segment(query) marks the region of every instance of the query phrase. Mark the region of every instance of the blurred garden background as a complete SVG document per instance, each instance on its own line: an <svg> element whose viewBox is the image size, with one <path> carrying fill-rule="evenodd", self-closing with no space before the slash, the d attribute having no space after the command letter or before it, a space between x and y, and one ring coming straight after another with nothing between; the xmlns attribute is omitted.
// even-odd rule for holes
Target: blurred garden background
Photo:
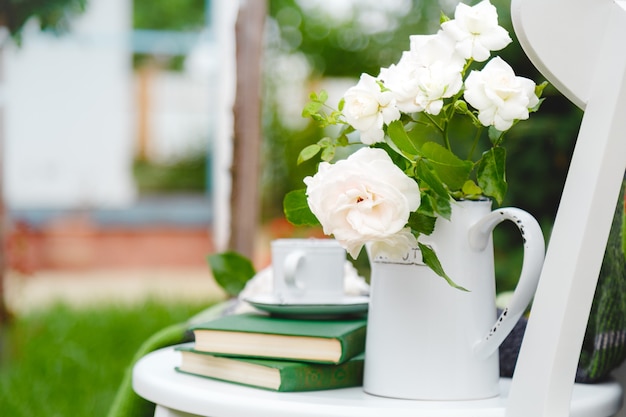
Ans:
<svg viewBox="0 0 626 417"><path fill-rule="evenodd" d="M219 215L228 203L221 192L221 178L229 175L228 161L220 152L219 103L225 75L234 77L223 52L229 45L218 33L219 26L233 21L222 15L238 3L227 0L58 0L46 2L7 0L0 7L0 27L4 27L0 49L0 137L3 143L6 255L3 279L4 297L11 319L2 323L0 349L0 408L5 416L35 416L104 415L136 348L151 334L225 298L211 278L205 256L226 246L218 228L228 226ZM318 140L324 132L300 115L310 92L325 89L334 101L365 72L372 74L394 62L408 46L410 34L431 33L438 24L441 11L451 14L456 0L268 0L263 42L262 141L260 157L258 227L248 232L255 243L255 266L267 265L267 244L271 238L320 233L316 230L296 230L283 219L282 200L287 191L304 187L301 180L314 172L317 160L296 166L296 156L303 147ZM538 218L548 240L582 113L550 86L542 109L507 135L509 192L504 204L524 208ZM513 288L521 262L521 244L513 225L503 225L494 234L499 292ZM500 53L519 74L539 82L543 79L525 57L514 36L507 0L492 0L515 42ZM357 266L367 275L367 259L358 259Z"/></svg>

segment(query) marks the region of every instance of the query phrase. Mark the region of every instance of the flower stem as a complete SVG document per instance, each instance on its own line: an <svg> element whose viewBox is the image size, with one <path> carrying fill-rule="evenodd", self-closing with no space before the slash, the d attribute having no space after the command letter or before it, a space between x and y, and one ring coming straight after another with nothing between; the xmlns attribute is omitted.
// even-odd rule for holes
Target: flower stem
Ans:
<svg viewBox="0 0 626 417"><path fill-rule="evenodd" d="M461 73L463 78L465 75L467 71L471 65L474 61L474 59L473 58L469 58L466 62L466 63Z"/></svg>
<svg viewBox="0 0 626 417"><path fill-rule="evenodd" d="M504 137L504 132L501 132L499 136L495 142L494 142L493 146L494 148L499 146L502 142Z"/></svg>
<svg viewBox="0 0 626 417"><path fill-rule="evenodd" d="M448 125L447 120L448 116L446 114L443 121L443 125L441 125L429 114L425 112L423 113L435 127L439 130L441 134L443 139L444 145L448 150L452 150L451 149L450 141L449 141L447 129Z"/></svg>
<svg viewBox="0 0 626 417"><path fill-rule="evenodd" d="M474 140L470 151L467 158L469 160L471 160L472 156L475 151L479 141L481 135L483 130L483 127L479 127L481 128L477 128Z"/></svg>
<svg viewBox="0 0 626 417"><path fill-rule="evenodd" d="M443 133L443 139L445 147L450 151L452 151L451 145L448 133L448 128L447 130L448 124L446 123Z"/></svg>
<svg viewBox="0 0 626 417"><path fill-rule="evenodd" d="M423 114L428 118L431 123L441 132L443 133L444 132L444 128L438 124L436 120L429 114L425 112Z"/></svg>

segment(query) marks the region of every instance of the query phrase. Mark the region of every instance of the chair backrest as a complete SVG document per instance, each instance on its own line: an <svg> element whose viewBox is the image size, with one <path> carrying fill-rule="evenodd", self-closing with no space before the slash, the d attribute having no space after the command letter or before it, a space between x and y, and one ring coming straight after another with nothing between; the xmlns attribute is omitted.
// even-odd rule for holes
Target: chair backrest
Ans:
<svg viewBox="0 0 626 417"><path fill-rule="evenodd" d="M626 165L626 51L623 44L626 39L626 0L512 0L512 14L515 31L526 53L534 64L552 84L574 103L585 111L549 244L538 288L512 382L507 409L507 417L568 416L573 385L581 347L606 244Z"/></svg>

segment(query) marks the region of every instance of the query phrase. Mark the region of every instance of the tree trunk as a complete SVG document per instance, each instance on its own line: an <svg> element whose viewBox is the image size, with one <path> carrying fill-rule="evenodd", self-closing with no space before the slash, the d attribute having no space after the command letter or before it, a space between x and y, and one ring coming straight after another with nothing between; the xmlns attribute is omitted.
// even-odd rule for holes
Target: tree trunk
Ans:
<svg viewBox="0 0 626 417"><path fill-rule="evenodd" d="M5 293L5 289L6 257L7 242L6 241L6 225L7 227L4 193L4 165L5 157L4 153L5 131L4 117L6 104L0 96L0 326L8 322L10 315L6 304ZM0 89L3 88L4 81L4 57L3 40L0 38Z"/></svg>
<svg viewBox="0 0 626 417"><path fill-rule="evenodd" d="M229 248L249 258L253 258L255 236L258 228L259 208L259 187L261 136L261 94L263 31L267 10L267 0L242 0L235 27L236 45L236 93L234 107L234 132L231 201L230 234Z"/></svg>

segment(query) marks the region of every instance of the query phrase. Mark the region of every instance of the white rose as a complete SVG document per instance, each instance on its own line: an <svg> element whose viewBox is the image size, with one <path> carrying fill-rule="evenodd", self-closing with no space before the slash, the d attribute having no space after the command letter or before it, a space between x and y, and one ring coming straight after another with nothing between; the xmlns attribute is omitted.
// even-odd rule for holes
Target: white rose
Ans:
<svg viewBox="0 0 626 417"><path fill-rule="evenodd" d="M462 84L461 70L464 64L464 59L456 54L453 43L440 32L435 35L417 35L411 36L411 49L403 54L398 64L382 70L380 76L386 86L394 95L397 107L404 112L425 112L436 115L441 111L443 104L443 99L451 97L460 91Z"/></svg>
<svg viewBox="0 0 626 417"><path fill-rule="evenodd" d="M430 66L419 71L420 88L414 99L418 111L422 111L434 115L438 115L443 107L443 99L451 97L458 93L463 84L461 74L455 67L447 66L440 62L438 62Z"/></svg>
<svg viewBox="0 0 626 417"><path fill-rule="evenodd" d="M456 49L466 59L472 58L476 61L481 62L486 61L490 55L490 51L496 51L502 49L512 41L507 31L498 25L498 17L496 8L488 0L484 0L473 7L459 3L455 11L455 19L442 23L442 30L456 42Z"/></svg>
<svg viewBox="0 0 626 417"><path fill-rule="evenodd" d="M375 78L367 74L362 74L358 84L347 91L344 96L345 104L344 103L343 113L348 123L360 132L360 138L363 143L369 145L378 142L384 142L384 137L383 125L391 122L400 118L400 112L395 106L393 95L388 91L382 91L380 86Z"/></svg>
<svg viewBox="0 0 626 417"><path fill-rule="evenodd" d="M303 180L307 186L308 205L320 222L325 234L334 236L353 258L357 257L363 245L367 242L388 242L405 227L411 212L416 211L420 204L420 194L418 184L395 165L385 151L381 149L364 147L345 159L332 164L323 162L319 165L318 172L312 177L307 177Z"/></svg>
<svg viewBox="0 0 626 417"><path fill-rule="evenodd" d="M410 249L417 247L417 240L409 228L404 228L396 234L389 236L385 239L381 239L372 243L370 250L373 256L383 256L390 259L400 259L407 254Z"/></svg>
<svg viewBox="0 0 626 417"><path fill-rule="evenodd" d="M357 296L369 295L369 285L364 278L360 275L358 271L350 261L346 260L344 264L344 291L346 295Z"/></svg>
<svg viewBox="0 0 626 417"><path fill-rule="evenodd" d="M425 67L431 66L437 61L456 68L461 71L465 64L465 58L456 51L456 45L454 41L441 30L433 35L410 35L410 52L414 54L419 65Z"/></svg>
<svg viewBox="0 0 626 417"><path fill-rule="evenodd" d="M408 113L419 111L414 101L419 89L419 81L416 74L417 66L410 62L412 58L409 52L404 52L401 59L398 64L394 64L387 68L382 68L379 77L387 88L390 90L394 97L397 108L401 111Z"/></svg>
<svg viewBox="0 0 626 417"><path fill-rule="evenodd" d="M529 116L529 109L537 105L539 101L535 93L535 82L526 78L516 76L512 68L501 58L495 57L480 71L472 71L466 80L464 98L470 105L479 111L478 118L484 126L492 126L501 131L509 130L515 120L526 120Z"/></svg>

